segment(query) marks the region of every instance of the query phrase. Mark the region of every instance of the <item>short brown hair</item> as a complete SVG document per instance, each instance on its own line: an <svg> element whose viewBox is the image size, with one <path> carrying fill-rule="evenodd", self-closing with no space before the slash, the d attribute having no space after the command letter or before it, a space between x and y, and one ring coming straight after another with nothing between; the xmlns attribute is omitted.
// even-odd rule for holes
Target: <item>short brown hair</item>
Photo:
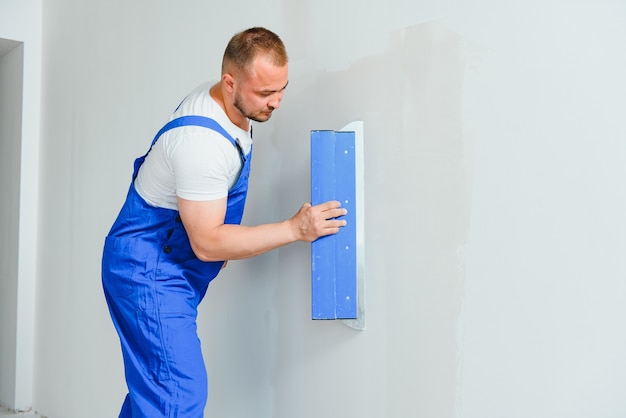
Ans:
<svg viewBox="0 0 626 418"><path fill-rule="evenodd" d="M235 34L228 43L224 53L222 64L222 73L227 72L227 68L231 65L237 69L245 71L259 53L267 54L275 65L281 67L287 64L288 58L285 47L280 37L271 31L262 27L254 27Z"/></svg>

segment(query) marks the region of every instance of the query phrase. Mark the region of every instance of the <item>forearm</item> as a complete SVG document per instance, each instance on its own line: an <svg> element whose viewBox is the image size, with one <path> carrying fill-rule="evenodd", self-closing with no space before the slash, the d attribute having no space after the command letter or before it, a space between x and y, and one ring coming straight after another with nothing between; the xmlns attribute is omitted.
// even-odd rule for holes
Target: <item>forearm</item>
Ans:
<svg viewBox="0 0 626 418"><path fill-rule="evenodd" d="M225 224L220 225L205 233L195 234L196 238L191 241L192 247L197 257L203 261L210 261L233 260L248 258L265 253L298 240L292 225L292 220L287 220L282 222L252 226Z"/></svg>
<svg viewBox="0 0 626 418"><path fill-rule="evenodd" d="M180 214L194 252L199 259L205 261L216 261L241 259L255 256L296 241L311 242L322 236L336 234L345 224L345 220L335 219L346 214L346 210L340 207L339 201L331 201L313 206L308 203L304 204L292 218L281 222L251 226L243 226L223 223L226 201L191 202L179 198L179 206Z"/></svg>

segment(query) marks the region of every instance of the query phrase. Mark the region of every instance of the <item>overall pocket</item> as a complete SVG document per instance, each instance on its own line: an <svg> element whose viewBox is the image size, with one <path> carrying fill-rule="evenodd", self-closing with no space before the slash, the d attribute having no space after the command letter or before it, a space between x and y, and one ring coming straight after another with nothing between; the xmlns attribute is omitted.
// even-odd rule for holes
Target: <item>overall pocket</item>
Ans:
<svg viewBox="0 0 626 418"><path fill-rule="evenodd" d="M137 259L138 253L135 251L137 238L108 236L105 240L102 262L102 280L104 289L112 296L128 296L134 292L133 278L139 268L145 267L145 261Z"/></svg>

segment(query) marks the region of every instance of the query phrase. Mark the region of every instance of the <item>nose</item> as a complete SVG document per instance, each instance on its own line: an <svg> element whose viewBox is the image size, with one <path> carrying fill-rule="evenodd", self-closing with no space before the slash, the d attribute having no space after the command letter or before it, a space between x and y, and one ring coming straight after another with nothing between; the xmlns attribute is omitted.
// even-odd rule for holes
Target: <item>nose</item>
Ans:
<svg viewBox="0 0 626 418"><path fill-rule="evenodd" d="M268 101L268 106L274 109L278 109L282 100L283 96L283 91L279 91L272 95L269 102Z"/></svg>

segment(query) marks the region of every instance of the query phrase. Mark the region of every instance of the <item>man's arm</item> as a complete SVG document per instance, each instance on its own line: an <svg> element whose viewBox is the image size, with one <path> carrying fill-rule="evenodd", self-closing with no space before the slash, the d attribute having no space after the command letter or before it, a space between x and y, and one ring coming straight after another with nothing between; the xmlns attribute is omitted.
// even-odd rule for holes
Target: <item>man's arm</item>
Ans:
<svg viewBox="0 0 626 418"><path fill-rule="evenodd" d="M281 222L251 226L224 224L227 202L227 198L211 201L191 201L178 197L178 204L179 212L189 238L194 253L201 261L209 261L232 260L252 257L296 241L311 242L320 237L337 233L341 227L346 224L345 220L333 219L347 214L338 201L331 201L316 205L304 204L292 218Z"/></svg>

